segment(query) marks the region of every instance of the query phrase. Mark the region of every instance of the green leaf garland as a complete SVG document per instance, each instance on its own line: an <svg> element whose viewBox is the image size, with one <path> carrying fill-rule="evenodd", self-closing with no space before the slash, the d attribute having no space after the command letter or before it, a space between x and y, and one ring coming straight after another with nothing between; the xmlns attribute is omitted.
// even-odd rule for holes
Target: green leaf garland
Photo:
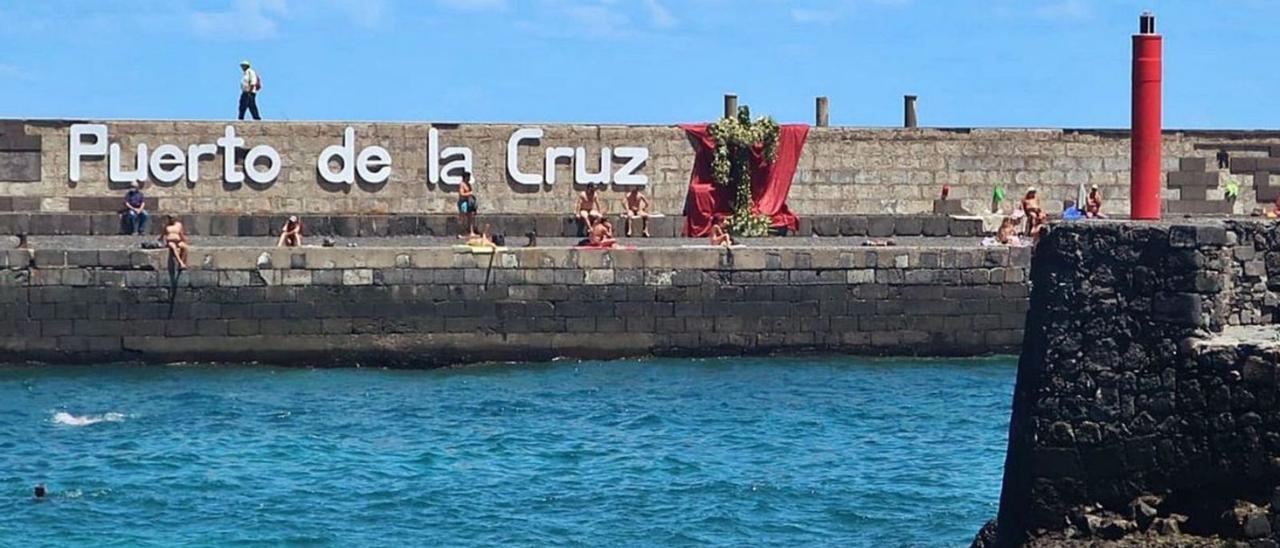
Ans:
<svg viewBox="0 0 1280 548"><path fill-rule="evenodd" d="M726 117L709 126L708 131L715 143L715 154L712 166L714 183L724 186L733 184L736 188L733 215L726 219L726 230L733 235L745 237L767 236L770 226L770 217L752 212L751 181L753 167L752 152L754 146L761 144L765 164L772 164L776 156L776 149L780 131L779 125L770 117L761 117L752 122L748 106L741 106L736 117Z"/></svg>

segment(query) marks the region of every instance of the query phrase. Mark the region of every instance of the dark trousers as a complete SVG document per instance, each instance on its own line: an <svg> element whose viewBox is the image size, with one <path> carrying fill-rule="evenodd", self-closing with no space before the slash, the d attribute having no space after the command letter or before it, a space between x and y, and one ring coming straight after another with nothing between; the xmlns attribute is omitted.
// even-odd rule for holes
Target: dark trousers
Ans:
<svg viewBox="0 0 1280 548"><path fill-rule="evenodd" d="M256 102L256 93L248 92L242 92L239 102L239 109L238 120L244 120L246 110L250 112L254 120L261 120Z"/></svg>
<svg viewBox="0 0 1280 548"><path fill-rule="evenodd" d="M126 234L136 234L140 235L145 234L147 223L150 215L144 210L136 212L127 208L123 214L123 223Z"/></svg>

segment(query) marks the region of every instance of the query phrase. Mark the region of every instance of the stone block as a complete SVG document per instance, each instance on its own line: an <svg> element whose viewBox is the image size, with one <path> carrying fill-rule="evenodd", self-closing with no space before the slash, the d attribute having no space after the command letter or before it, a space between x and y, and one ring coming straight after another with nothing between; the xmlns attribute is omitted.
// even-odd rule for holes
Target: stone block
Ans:
<svg viewBox="0 0 1280 548"><path fill-rule="evenodd" d="M360 268L356 269L346 269L342 270L342 284L347 286L362 285L371 285L373 282L373 270L366 268Z"/></svg>
<svg viewBox="0 0 1280 548"><path fill-rule="evenodd" d="M207 214L199 214L197 215L188 215L184 217L184 226L189 234L195 236L203 236L210 235L212 224L212 217ZM159 222L163 224L161 219L153 218L153 222Z"/></svg>
<svg viewBox="0 0 1280 548"><path fill-rule="evenodd" d="M419 217L411 215L398 215L390 217L387 221L387 233L391 236L411 236L420 234L419 227Z"/></svg>
<svg viewBox="0 0 1280 548"><path fill-rule="evenodd" d="M0 213L0 234L8 235L25 234L31 233L30 227L31 215L23 213Z"/></svg>
<svg viewBox="0 0 1280 548"><path fill-rule="evenodd" d="M91 217L86 215L59 215L59 221L58 234L67 235L90 235L93 233L91 225Z"/></svg>
<svg viewBox="0 0 1280 548"><path fill-rule="evenodd" d="M895 218L895 224L894 231L896 236L920 236L923 231L923 217L919 216L904 216Z"/></svg>
<svg viewBox="0 0 1280 548"><path fill-rule="evenodd" d="M798 217L796 234L802 236L809 236L813 234L813 224L811 219L807 216Z"/></svg>
<svg viewBox="0 0 1280 548"><path fill-rule="evenodd" d="M1154 311L1159 314L1158 319L1179 325L1188 326L1204 326L1205 320L1202 310L1202 298L1200 294L1186 293L1164 293L1156 296L1153 300L1152 306Z"/></svg>
<svg viewBox="0 0 1280 548"><path fill-rule="evenodd" d="M328 216L320 215L309 215L300 217L299 221L303 224L305 237L323 237L336 235L334 229L332 218Z"/></svg>
<svg viewBox="0 0 1280 548"><path fill-rule="evenodd" d="M894 216L882 215L868 217L868 230L867 235L871 237L892 237L896 229L896 224Z"/></svg>
<svg viewBox="0 0 1280 548"><path fill-rule="evenodd" d="M358 234L362 237L385 237L389 235L389 230L390 218L386 216L365 215L357 218Z"/></svg>
<svg viewBox="0 0 1280 548"><path fill-rule="evenodd" d="M66 266L67 262L67 252L63 250L49 249L36 249L33 254L34 260L34 265L38 268L60 268Z"/></svg>
<svg viewBox="0 0 1280 548"><path fill-rule="evenodd" d="M841 232L840 219L835 216L814 216L811 220L812 232L814 235L827 237L840 236Z"/></svg>
<svg viewBox="0 0 1280 548"><path fill-rule="evenodd" d="M250 285L250 273L246 270L222 270L218 272L218 285L221 287L244 287Z"/></svg>
<svg viewBox="0 0 1280 548"><path fill-rule="evenodd" d="M22 151L0 150L0 180L14 182L37 182L41 181L42 156L40 151Z"/></svg>
<svg viewBox="0 0 1280 548"><path fill-rule="evenodd" d="M967 215L971 214L963 207L962 201L957 199L934 199L932 211L936 216Z"/></svg>
<svg viewBox="0 0 1280 548"><path fill-rule="evenodd" d="M704 272L701 270L685 269L675 271L671 278L672 285L679 287L699 286L703 284L705 280Z"/></svg>
<svg viewBox="0 0 1280 548"><path fill-rule="evenodd" d="M1196 228L1196 244L1203 246L1223 246L1229 243L1227 230L1222 226L1201 226Z"/></svg>
<svg viewBox="0 0 1280 548"><path fill-rule="evenodd" d="M209 235L214 236L239 236L239 225L237 216L223 215L215 215L210 217Z"/></svg>
<svg viewBox="0 0 1280 548"><path fill-rule="evenodd" d="M318 286L331 286L342 285L343 275L341 270L331 269L327 270L312 270L312 284Z"/></svg>
<svg viewBox="0 0 1280 548"><path fill-rule="evenodd" d="M118 235L124 233L124 228L120 216L116 214L92 214L87 216L89 219L90 228L90 233L94 235Z"/></svg>
<svg viewBox="0 0 1280 548"><path fill-rule="evenodd" d="M94 250L68 250L66 253L66 265L71 266L91 267L99 265L99 252Z"/></svg>
<svg viewBox="0 0 1280 548"><path fill-rule="evenodd" d="M964 217L949 217L949 232L952 237L973 237L981 235L983 232L982 218Z"/></svg>
<svg viewBox="0 0 1280 548"><path fill-rule="evenodd" d="M82 268L69 268L63 272L62 279L62 283L66 285L83 287L91 284L92 278L90 271Z"/></svg>
<svg viewBox="0 0 1280 548"><path fill-rule="evenodd" d="M1234 202L1222 200L1185 199L1183 200L1164 200L1163 205L1165 214L1170 215L1192 216L1207 215L1229 215L1233 213Z"/></svg>
<svg viewBox="0 0 1280 548"><path fill-rule="evenodd" d="M845 236L866 236L868 232L868 219L863 216L846 215L839 217L840 227L840 235Z"/></svg>
<svg viewBox="0 0 1280 548"><path fill-rule="evenodd" d="M249 216L242 216L237 219L237 231L239 236L249 236L260 237L269 235L271 232L271 219L262 216L254 215Z"/></svg>
<svg viewBox="0 0 1280 548"><path fill-rule="evenodd" d="M1207 170L1206 158L1200 157L1185 157L1179 159L1179 171L1202 172Z"/></svg>
<svg viewBox="0 0 1280 548"><path fill-rule="evenodd" d="M355 237L360 236L360 224L357 218L349 216L335 216L331 218L333 225L333 229L336 235L342 237Z"/></svg>
<svg viewBox="0 0 1280 548"><path fill-rule="evenodd" d="M60 215L52 214L35 214L30 216L28 235L56 235L61 234Z"/></svg>
<svg viewBox="0 0 1280 548"><path fill-rule="evenodd" d="M312 271L301 269L289 269L281 272L280 283L284 285L310 285L312 282Z"/></svg>
<svg viewBox="0 0 1280 548"><path fill-rule="evenodd" d="M614 277L612 269L588 269L583 282L589 286L602 286L602 284L612 284Z"/></svg>
<svg viewBox="0 0 1280 548"><path fill-rule="evenodd" d="M923 219L922 224L922 233L924 236L939 237L949 235L949 221L947 217L943 216L928 216Z"/></svg>

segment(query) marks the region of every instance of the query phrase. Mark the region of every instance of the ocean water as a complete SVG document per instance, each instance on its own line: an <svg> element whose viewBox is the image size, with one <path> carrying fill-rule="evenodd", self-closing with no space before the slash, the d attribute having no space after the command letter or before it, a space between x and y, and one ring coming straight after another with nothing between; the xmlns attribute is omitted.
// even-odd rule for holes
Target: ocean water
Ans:
<svg viewBox="0 0 1280 548"><path fill-rule="evenodd" d="M772 358L501 364L432 371L290 369L259 366L0 366L0 546L165 546L188 545L419 546L964 546L996 511L1015 367L1012 360L863 360L844 358ZM35 484L46 483L51 496L39 503L30 495Z"/></svg>

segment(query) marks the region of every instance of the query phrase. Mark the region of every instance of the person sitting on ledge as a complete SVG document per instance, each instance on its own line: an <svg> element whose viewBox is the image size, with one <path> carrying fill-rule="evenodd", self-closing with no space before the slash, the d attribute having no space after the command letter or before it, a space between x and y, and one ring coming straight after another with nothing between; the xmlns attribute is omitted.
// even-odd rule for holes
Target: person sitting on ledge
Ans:
<svg viewBox="0 0 1280 548"><path fill-rule="evenodd" d="M166 217L166 224L163 232L160 238L177 262L179 269L185 269L187 265L187 253L190 246L188 237L186 233L183 223L172 215Z"/></svg>
<svg viewBox="0 0 1280 548"><path fill-rule="evenodd" d="M608 249L616 247L617 241L614 235L612 226L607 217L602 216L597 218L591 225L586 238L579 242L579 246L593 248Z"/></svg>
<svg viewBox="0 0 1280 548"><path fill-rule="evenodd" d="M624 202L625 209L624 212L626 236L631 238L633 220L640 219L642 224L642 237L650 237L648 226L649 214L648 209L650 205L649 200L640 192L639 188L633 188L626 196Z"/></svg>
<svg viewBox="0 0 1280 548"><path fill-rule="evenodd" d="M725 217L717 217L712 226L710 237L710 242L712 246L730 247L734 245L734 241L729 233L724 227Z"/></svg>
<svg viewBox="0 0 1280 548"><path fill-rule="evenodd" d="M144 235L149 216L145 206L145 198L139 187L139 183L135 181L130 183L130 189L126 192L124 200L123 220L126 233L132 235Z"/></svg>
<svg viewBox="0 0 1280 548"><path fill-rule="evenodd" d="M1078 208L1076 202L1073 200L1067 200L1064 204L1064 210L1062 214L1062 219L1065 221L1072 221L1084 219L1086 217L1085 213Z"/></svg>
<svg viewBox="0 0 1280 548"><path fill-rule="evenodd" d="M1027 218L1027 234L1034 236L1039 232L1041 226L1047 219L1047 215L1044 211L1040 203L1037 193L1037 189L1033 187L1028 189L1020 204L1020 209Z"/></svg>
<svg viewBox="0 0 1280 548"><path fill-rule="evenodd" d="M1005 217L1002 221L996 233L996 242L1003 245L1020 246L1021 242L1016 233L1016 222L1011 218Z"/></svg>
<svg viewBox="0 0 1280 548"><path fill-rule="evenodd" d="M1101 212L1103 201L1098 185L1094 184L1091 188L1086 200L1085 213L1088 218L1106 218Z"/></svg>
<svg viewBox="0 0 1280 548"><path fill-rule="evenodd" d="M302 246L303 233L302 224L297 216L290 216L282 228L282 232L278 242L277 247L298 247Z"/></svg>
<svg viewBox="0 0 1280 548"><path fill-rule="evenodd" d="M1273 206L1271 210L1266 212L1265 215L1266 218L1273 219L1280 218L1280 195L1278 195L1273 202Z"/></svg>
<svg viewBox="0 0 1280 548"><path fill-rule="evenodd" d="M459 214L459 221L467 226L467 232L466 237L473 238L479 235L476 230L475 218L477 209L477 200L471 184L471 175L469 171L462 174L462 180L458 187L458 197L457 206Z"/></svg>
<svg viewBox="0 0 1280 548"><path fill-rule="evenodd" d="M982 240L981 245L986 246L1004 246L1019 247L1023 246L1023 241L1017 234L1017 228L1018 222L1011 217L1004 217L994 236L987 237Z"/></svg>
<svg viewBox="0 0 1280 548"><path fill-rule="evenodd" d="M583 192L579 194L576 209L576 215L583 227L591 228L595 226L595 221L603 216L606 212L603 201L599 197L595 185L589 184Z"/></svg>

